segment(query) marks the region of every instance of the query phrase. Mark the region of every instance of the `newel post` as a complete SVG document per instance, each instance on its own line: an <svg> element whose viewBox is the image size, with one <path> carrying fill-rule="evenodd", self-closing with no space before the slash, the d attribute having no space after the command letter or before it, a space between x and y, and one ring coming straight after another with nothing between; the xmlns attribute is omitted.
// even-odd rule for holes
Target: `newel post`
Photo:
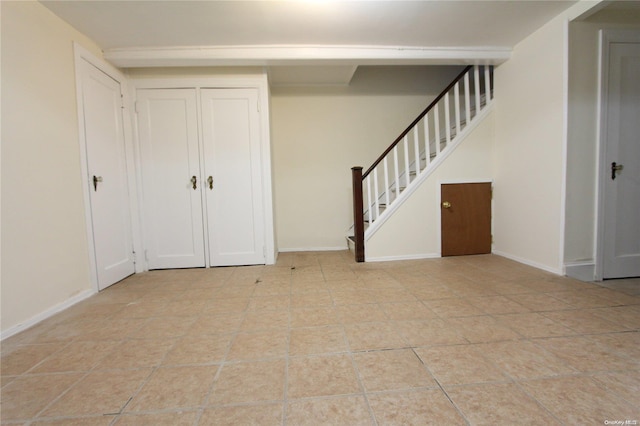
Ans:
<svg viewBox="0 0 640 426"><path fill-rule="evenodd" d="M356 262L364 262L365 258L364 247L364 227L363 204L362 173L363 167L352 167L353 204L354 222L354 232L355 254L355 258Z"/></svg>

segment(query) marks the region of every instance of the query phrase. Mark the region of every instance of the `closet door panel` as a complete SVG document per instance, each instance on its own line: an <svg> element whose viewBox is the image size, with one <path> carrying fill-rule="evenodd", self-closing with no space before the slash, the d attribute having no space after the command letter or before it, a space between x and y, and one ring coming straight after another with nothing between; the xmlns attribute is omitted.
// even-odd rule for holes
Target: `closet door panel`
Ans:
<svg viewBox="0 0 640 426"><path fill-rule="evenodd" d="M257 89L202 89L201 94L205 175L205 185L210 262L211 266L261 264L265 264L264 243L263 195L261 177L261 161Z"/></svg>
<svg viewBox="0 0 640 426"><path fill-rule="evenodd" d="M138 124L142 162L145 242L149 269L205 267L200 165L200 157L198 139L197 102L195 89L139 89L137 93Z"/></svg>

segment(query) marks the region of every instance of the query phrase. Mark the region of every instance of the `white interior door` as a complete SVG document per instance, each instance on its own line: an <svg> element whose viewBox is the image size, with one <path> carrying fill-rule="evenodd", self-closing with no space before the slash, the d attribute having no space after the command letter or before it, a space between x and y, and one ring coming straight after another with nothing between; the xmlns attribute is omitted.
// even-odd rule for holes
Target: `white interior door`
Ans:
<svg viewBox="0 0 640 426"><path fill-rule="evenodd" d="M82 60L81 105L84 122L84 137L86 146L87 164L94 249L98 288L103 289L135 272L128 195L126 162L124 142L121 88L119 83L92 65Z"/></svg>
<svg viewBox="0 0 640 426"><path fill-rule="evenodd" d="M137 96L138 129L142 163L144 220L144 238L149 269L205 267L204 243L198 137L196 89L138 89Z"/></svg>
<svg viewBox="0 0 640 426"><path fill-rule="evenodd" d="M605 100L607 114L605 120L605 152L604 219L604 255L603 278L640 277L640 43L614 43L609 43L608 95Z"/></svg>
<svg viewBox="0 0 640 426"><path fill-rule="evenodd" d="M208 224L208 235L210 259L211 266L265 264L264 241L264 212L261 173L261 160L258 103L257 89L201 89L201 95L205 176L205 188Z"/></svg>

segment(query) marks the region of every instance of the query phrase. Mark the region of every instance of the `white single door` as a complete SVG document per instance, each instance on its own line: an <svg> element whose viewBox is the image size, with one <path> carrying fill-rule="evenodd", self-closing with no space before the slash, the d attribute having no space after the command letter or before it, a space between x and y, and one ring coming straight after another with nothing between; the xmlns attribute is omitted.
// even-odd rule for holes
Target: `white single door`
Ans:
<svg viewBox="0 0 640 426"><path fill-rule="evenodd" d="M126 162L124 142L121 89L120 84L86 61L82 60L81 103L86 149L89 186L94 249L98 286L101 290L135 272L128 195Z"/></svg>
<svg viewBox="0 0 640 426"><path fill-rule="evenodd" d="M205 267L203 226L199 156L196 90L192 89L138 89L136 107L142 163L144 235L146 254L149 269Z"/></svg>
<svg viewBox="0 0 640 426"><path fill-rule="evenodd" d="M264 241L264 212L261 173L261 160L258 103L257 89L202 89L201 94L202 116L203 128L204 170L210 266L265 264Z"/></svg>
<svg viewBox="0 0 640 426"><path fill-rule="evenodd" d="M605 164L604 209L604 259L603 278L640 277L640 43L610 43L609 48L609 69L607 105L607 116L605 122Z"/></svg>

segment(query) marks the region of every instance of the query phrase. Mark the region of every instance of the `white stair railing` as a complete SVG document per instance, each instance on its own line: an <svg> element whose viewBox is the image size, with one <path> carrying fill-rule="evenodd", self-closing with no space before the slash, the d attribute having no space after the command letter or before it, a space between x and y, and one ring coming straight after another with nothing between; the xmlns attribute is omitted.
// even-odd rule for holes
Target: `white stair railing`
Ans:
<svg viewBox="0 0 640 426"><path fill-rule="evenodd" d="M373 224L391 214L393 205L401 200L425 173L436 167L442 161L437 161L439 157L446 157L458 138L492 102L492 66L469 66L434 100L363 174L361 168L357 168L361 174L362 196L362 201L354 200L354 230L360 229L360 238L355 231L356 258L364 259L364 232L371 232ZM358 226L358 211L363 212L359 219L364 222ZM357 178L354 174L354 185L358 185ZM359 247L363 256L358 256ZM356 206L359 201L362 206Z"/></svg>

